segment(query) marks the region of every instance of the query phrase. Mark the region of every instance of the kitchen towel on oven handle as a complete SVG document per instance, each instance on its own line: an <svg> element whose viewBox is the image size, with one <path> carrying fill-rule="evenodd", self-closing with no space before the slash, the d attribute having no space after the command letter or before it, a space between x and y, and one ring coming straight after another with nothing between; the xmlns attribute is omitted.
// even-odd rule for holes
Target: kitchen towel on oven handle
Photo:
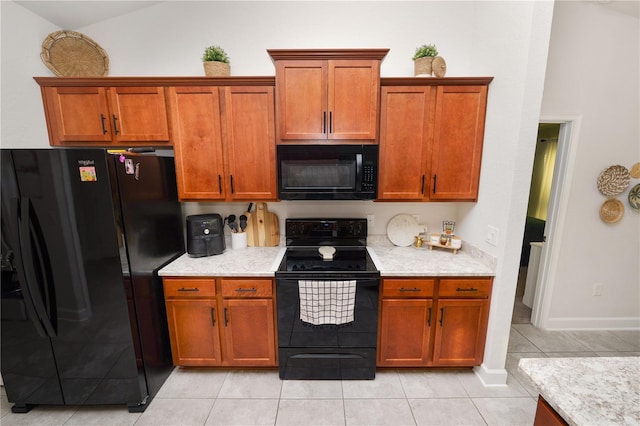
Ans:
<svg viewBox="0 0 640 426"><path fill-rule="evenodd" d="M300 305L300 319L304 322L316 325L322 325L326 324L339 325L346 324L354 321L354 315L356 284L355 280L326 281L324 280L299 280L298 282Z"/></svg>

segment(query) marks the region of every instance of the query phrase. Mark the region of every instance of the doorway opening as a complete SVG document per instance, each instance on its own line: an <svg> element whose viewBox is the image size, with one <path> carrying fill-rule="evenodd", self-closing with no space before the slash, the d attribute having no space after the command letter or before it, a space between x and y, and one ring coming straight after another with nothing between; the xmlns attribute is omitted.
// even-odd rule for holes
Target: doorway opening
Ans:
<svg viewBox="0 0 640 426"><path fill-rule="evenodd" d="M561 123L544 123L540 122L538 128L534 160L522 248L512 323L530 323L542 249L545 241L545 228L547 220L558 147Z"/></svg>

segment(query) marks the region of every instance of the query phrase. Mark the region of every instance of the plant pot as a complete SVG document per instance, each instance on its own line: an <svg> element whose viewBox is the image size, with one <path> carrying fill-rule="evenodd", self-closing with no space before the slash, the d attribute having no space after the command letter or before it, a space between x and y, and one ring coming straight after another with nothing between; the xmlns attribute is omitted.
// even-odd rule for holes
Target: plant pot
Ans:
<svg viewBox="0 0 640 426"><path fill-rule="evenodd" d="M432 76L432 67L433 57L422 57L414 60L414 76Z"/></svg>
<svg viewBox="0 0 640 426"><path fill-rule="evenodd" d="M203 63L206 76L230 76L230 64L222 62L214 61L205 61Z"/></svg>

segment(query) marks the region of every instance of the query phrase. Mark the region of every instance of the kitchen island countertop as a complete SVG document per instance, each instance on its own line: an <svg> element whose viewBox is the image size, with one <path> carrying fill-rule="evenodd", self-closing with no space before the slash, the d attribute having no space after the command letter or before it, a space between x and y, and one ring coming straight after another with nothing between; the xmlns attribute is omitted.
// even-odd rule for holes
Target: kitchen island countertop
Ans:
<svg viewBox="0 0 640 426"><path fill-rule="evenodd" d="M450 250L407 247L396 247L384 237L369 238L368 250L382 277L457 276L494 276L494 269L474 253L463 250L454 254ZM159 276L201 277L205 276L228 277L273 277L287 248L283 246L271 247L249 247L234 251L229 244L223 254L204 257L194 258L187 254L183 255L159 270Z"/></svg>
<svg viewBox="0 0 640 426"><path fill-rule="evenodd" d="M520 360L519 367L537 386L540 394L569 425L640 425L640 357L598 357L596 358L528 358Z"/></svg>

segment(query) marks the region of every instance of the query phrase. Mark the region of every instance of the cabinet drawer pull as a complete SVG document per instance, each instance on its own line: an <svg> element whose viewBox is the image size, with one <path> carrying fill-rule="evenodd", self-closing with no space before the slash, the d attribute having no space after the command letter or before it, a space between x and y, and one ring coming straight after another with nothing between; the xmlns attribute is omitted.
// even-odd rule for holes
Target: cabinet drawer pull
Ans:
<svg viewBox="0 0 640 426"><path fill-rule="evenodd" d="M222 177L219 173L218 177L219 191L220 194L222 194Z"/></svg>
<svg viewBox="0 0 640 426"><path fill-rule="evenodd" d="M427 323L429 327L431 326L432 310L431 306L429 309L429 311Z"/></svg>
<svg viewBox="0 0 640 426"><path fill-rule="evenodd" d="M114 113L112 116L113 120L114 132L117 136L119 133L119 132L117 124L117 118Z"/></svg>
<svg viewBox="0 0 640 426"><path fill-rule="evenodd" d="M181 292L198 292L200 291L199 288L195 287L196 288L186 288L182 287L184 288L180 288L176 291Z"/></svg>
<svg viewBox="0 0 640 426"><path fill-rule="evenodd" d="M443 326L444 312L444 307L440 309L440 320L439 322L441 327Z"/></svg>
<svg viewBox="0 0 640 426"><path fill-rule="evenodd" d="M434 175L433 178L433 187L432 191L435 195L436 191L437 175Z"/></svg>
<svg viewBox="0 0 640 426"><path fill-rule="evenodd" d="M423 173L421 180L421 194L424 194L425 180L425 176Z"/></svg>
<svg viewBox="0 0 640 426"><path fill-rule="evenodd" d="M214 326L216 325L215 314L215 308L211 308L211 312L212 326Z"/></svg>
<svg viewBox="0 0 640 426"><path fill-rule="evenodd" d="M456 291L459 292L476 292L479 290L476 288L471 287L469 288L456 288Z"/></svg>
<svg viewBox="0 0 640 426"><path fill-rule="evenodd" d="M225 328L228 324L227 309L227 308L224 308L224 322Z"/></svg>
<svg viewBox="0 0 640 426"><path fill-rule="evenodd" d="M106 117L102 114L100 114L101 123L102 129L103 134L107 134L107 130L105 125L106 119Z"/></svg>
<svg viewBox="0 0 640 426"><path fill-rule="evenodd" d="M332 116L332 112L329 112L329 133L333 133Z"/></svg>
<svg viewBox="0 0 640 426"><path fill-rule="evenodd" d="M233 175L230 175L230 183L231 193L234 194L234 190Z"/></svg>
<svg viewBox="0 0 640 426"><path fill-rule="evenodd" d="M323 112L323 129L322 134L327 133L326 128L327 130L326 121L326 112Z"/></svg>
<svg viewBox="0 0 640 426"><path fill-rule="evenodd" d="M234 291L239 292L255 292L258 290L255 288L238 288Z"/></svg>
<svg viewBox="0 0 640 426"><path fill-rule="evenodd" d="M418 292L422 291L420 289L415 287L413 288L405 288L403 287L398 290L401 292Z"/></svg>

